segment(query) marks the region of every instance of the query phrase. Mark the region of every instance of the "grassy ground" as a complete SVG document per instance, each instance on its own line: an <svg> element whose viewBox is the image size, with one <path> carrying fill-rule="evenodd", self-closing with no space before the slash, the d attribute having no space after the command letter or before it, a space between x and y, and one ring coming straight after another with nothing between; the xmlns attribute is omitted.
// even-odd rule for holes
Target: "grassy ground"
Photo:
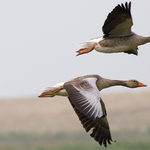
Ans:
<svg viewBox="0 0 150 150"><path fill-rule="evenodd" d="M67 99L68 98L56 97L53 98L48 98L44 99L34 98L14 99L0 100L0 150L82 150L89 150L93 149L96 150L100 149L103 150L107 148L101 146L91 138L89 134L85 132L81 124ZM100 94L106 106L107 111L108 115L108 119L110 126L113 140L115 140L118 142L112 142L112 145L108 145L107 150L150 150L150 118L149 120L150 113L150 91L142 92L135 92L130 92L115 94L117 93L109 94Z"/></svg>
<svg viewBox="0 0 150 150"><path fill-rule="evenodd" d="M1 134L0 137L0 149L3 150L82 150L89 150L93 149L96 150L100 149L102 150L106 149L105 147L101 146L92 139L88 134L83 132L81 133L66 133L61 132L63 133L55 133L57 134L49 133L42 134L32 133L17 133ZM108 145L107 149L110 150L138 150L149 150L150 148L150 133L149 131L145 132L133 131L128 132L121 131L119 132L112 132L113 140L116 140L116 142L112 142L112 145Z"/></svg>

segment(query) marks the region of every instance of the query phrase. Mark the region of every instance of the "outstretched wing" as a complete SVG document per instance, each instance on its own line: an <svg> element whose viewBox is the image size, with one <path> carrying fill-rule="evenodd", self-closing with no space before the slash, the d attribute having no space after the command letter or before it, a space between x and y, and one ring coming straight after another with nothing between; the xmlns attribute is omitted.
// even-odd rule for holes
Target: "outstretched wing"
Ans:
<svg viewBox="0 0 150 150"><path fill-rule="evenodd" d="M111 142L112 140L110 131L109 126L107 119L105 106L102 100L100 101L102 105L104 114L103 116L94 120L86 116L82 113L77 108L72 102L70 98L68 97L69 100L71 104L74 109L74 110L78 116L78 117L82 124L85 129L86 132L88 132L92 129L93 129L91 134L90 134L95 140L96 141L101 145L103 144L106 148L107 147L107 143L111 144Z"/></svg>
<svg viewBox="0 0 150 150"><path fill-rule="evenodd" d="M107 146L107 141L110 145L112 140L111 137L108 122L106 116L106 111L105 106L101 99L100 98L99 91L96 85L96 82L97 78L93 78L87 78L83 80L76 80L76 82L72 81L67 82L64 84L64 88L65 88L69 96L69 99L71 104L79 118L79 119L81 122L87 133L90 129L93 129L91 135L100 145L104 144L104 146Z"/></svg>
<svg viewBox="0 0 150 150"><path fill-rule="evenodd" d="M122 4L117 6L113 9L111 13L108 14L107 19L106 19L102 28L103 29L104 37L116 37L130 35L131 33L131 26L133 25L131 13L131 2L127 3L126 1L125 5Z"/></svg>
<svg viewBox="0 0 150 150"><path fill-rule="evenodd" d="M64 84L64 88L65 88L72 102L79 110L81 112L86 116L90 118L95 119L98 117L104 116L103 115L102 108L100 104L100 96L99 91L96 85L96 82L97 78L91 77L92 78L88 78L81 80L76 80L76 82L74 82L70 81Z"/></svg>

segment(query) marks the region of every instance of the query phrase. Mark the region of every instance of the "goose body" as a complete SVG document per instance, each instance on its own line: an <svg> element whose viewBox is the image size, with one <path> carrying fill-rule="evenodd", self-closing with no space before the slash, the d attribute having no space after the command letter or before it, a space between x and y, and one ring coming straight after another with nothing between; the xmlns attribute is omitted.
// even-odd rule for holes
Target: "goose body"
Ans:
<svg viewBox="0 0 150 150"><path fill-rule="evenodd" d="M39 97L52 97L56 95L65 96L67 96L73 108L86 131L87 132L88 132L92 129L91 137L93 138L101 145L107 146L107 142L110 145L112 140L108 121L107 120L107 115L105 105L100 96L99 91L100 91L105 88L118 85L125 86L131 88L141 87L146 85L135 80L122 81L120 80L112 80L103 78L98 75L85 75L87 76L82 76L74 79L67 82L63 82L52 87L45 88L40 94Z"/></svg>
<svg viewBox="0 0 150 150"><path fill-rule="evenodd" d="M133 24L131 13L131 2L129 2L129 5L126 1L125 5L121 4L122 5L117 5L112 11L112 12L108 14L107 19L106 19L102 28L104 34L103 37L99 38L96 38L80 44L82 48L81 49L77 51L77 55L79 55L90 52L91 51L94 49L99 52L108 53L112 53L125 52L125 53L138 55L137 49L138 51L138 46L150 42L150 37L146 37L142 36L136 34L131 31L131 28Z"/></svg>

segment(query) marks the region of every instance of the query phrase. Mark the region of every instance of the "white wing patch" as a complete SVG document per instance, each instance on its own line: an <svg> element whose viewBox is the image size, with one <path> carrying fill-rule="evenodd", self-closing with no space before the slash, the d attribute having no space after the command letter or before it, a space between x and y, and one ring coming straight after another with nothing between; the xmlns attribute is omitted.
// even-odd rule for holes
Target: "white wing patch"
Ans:
<svg viewBox="0 0 150 150"><path fill-rule="evenodd" d="M100 94L98 89L96 85L96 82L97 78L90 78L90 77L83 80L79 80L79 86L77 86L73 84L70 84L67 88L67 84L65 87L66 91L67 91L70 98L72 102L82 113L90 118L96 119L97 117L101 118L99 117L103 116L102 108L100 102Z"/></svg>
<svg viewBox="0 0 150 150"><path fill-rule="evenodd" d="M90 90L85 90L81 89L83 90L80 89L80 93L86 97L86 104L88 104L86 108L83 109L88 109L88 112L86 113L91 113L90 115L95 118L97 117L101 117L103 115L101 106L100 101L100 93L96 85L96 80L98 79L94 78L85 78L87 79L83 79L85 80L90 84L92 88L88 89Z"/></svg>

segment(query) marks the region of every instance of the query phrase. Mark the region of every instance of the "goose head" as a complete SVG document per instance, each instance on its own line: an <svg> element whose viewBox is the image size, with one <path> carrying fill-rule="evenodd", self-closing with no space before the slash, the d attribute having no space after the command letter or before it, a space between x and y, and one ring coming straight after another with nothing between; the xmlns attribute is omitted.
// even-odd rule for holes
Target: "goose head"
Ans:
<svg viewBox="0 0 150 150"><path fill-rule="evenodd" d="M130 80L126 81L126 86L130 88L143 87L144 87L148 86L138 81L133 79L134 80Z"/></svg>

